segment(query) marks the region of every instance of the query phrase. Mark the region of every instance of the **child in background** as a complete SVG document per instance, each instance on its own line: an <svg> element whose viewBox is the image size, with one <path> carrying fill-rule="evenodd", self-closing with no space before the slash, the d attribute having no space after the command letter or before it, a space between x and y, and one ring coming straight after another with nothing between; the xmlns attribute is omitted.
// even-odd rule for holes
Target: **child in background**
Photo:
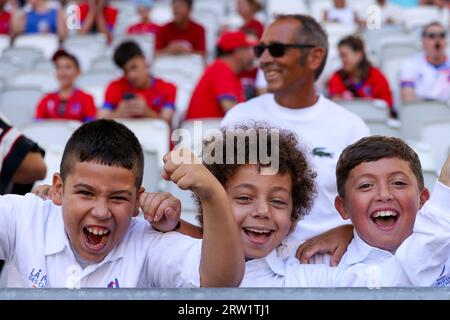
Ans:
<svg viewBox="0 0 450 320"><path fill-rule="evenodd" d="M129 26L127 33L130 34L149 34L156 35L157 31L158 31L160 26L152 22L150 16L151 9L153 8L154 2L153 0L135 0L135 3L140 19L139 23Z"/></svg>
<svg viewBox="0 0 450 320"><path fill-rule="evenodd" d="M52 201L44 201L31 193L24 197L11 195L0 197L0 259L5 259L10 266L8 281L9 287L72 287L166 287L237 286L243 275L244 260L237 230L224 190L206 168L192 160L189 154L184 154L181 162L176 162L172 153L165 156L164 177L173 181L180 187L194 191L201 199L204 212L205 228L203 242L174 232L163 234L152 229L146 220L136 218L140 206L148 220L159 220L155 227L166 232L175 229L173 216L179 213L180 207L178 202L169 196L156 199L141 187L143 175L143 153L139 142L132 132L124 126L111 120L100 120L87 123L77 129L67 143L62 159L60 173L54 174ZM160 219L162 213L166 218Z"/></svg>
<svg viewBox="0 0 450 320"><path fill-rule="evenodd" d="M36 119L61 119L76 120L84 122L94 120L96 116L97 109L92 96L75 87L75 82L80 73L80 67L77 58L71 54L63 50L59 50L54 55L52 60L56 68L56 75L61 87L58 92L48 94L42 98L37 107L36 112Z"/></svg>

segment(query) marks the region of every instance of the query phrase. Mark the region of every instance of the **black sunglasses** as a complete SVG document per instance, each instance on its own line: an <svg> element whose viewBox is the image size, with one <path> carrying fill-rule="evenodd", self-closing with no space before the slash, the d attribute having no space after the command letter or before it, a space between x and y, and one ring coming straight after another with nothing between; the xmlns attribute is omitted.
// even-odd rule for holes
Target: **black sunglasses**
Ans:
<svg viewBox="0 0 450 320"><path fill-rule="evenodd" d="M439 37L440 39L444 39L446 36L446 32L435 33L431 32L430 33L426 33L425 36L431 39L434 39Z"/></svg>
<svg viewBox="0 0 450 320"><path fill-rule="evenodd" d="M260 58L265 50L266 49L268 49L271 56L277 58L282 57L285 53L287 48L297 48L301 49L306 48L311 48L315 47L314 45L304 44L290 44L276 43L272 43L268 45L263 44L259 44L253 48L255 56L258 58Z"/></svg>

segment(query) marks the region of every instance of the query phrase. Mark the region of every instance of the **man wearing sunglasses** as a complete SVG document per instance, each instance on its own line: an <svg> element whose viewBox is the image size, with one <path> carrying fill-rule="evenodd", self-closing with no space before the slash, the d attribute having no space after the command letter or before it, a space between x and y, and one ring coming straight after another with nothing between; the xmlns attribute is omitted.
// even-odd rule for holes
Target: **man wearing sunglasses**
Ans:
<svg viewBox="0 0 450 320"><path fill-rule="evenodd" d="M446 30L442 24L438 22L433 22L423 27L422 38L422 44L424 52L417 55L405 61L401 68L400 80L402 101L407 102L417 100L432 100L447 101L450 97L450 63L446 55L447 41L447 37Z"/></svg>
<svg viewBox="0 0 450 320"><path fill-rule="evenodd" d="M286 244L288 248L287 253L295 253L297 243L344 223L334 207L334 198L337 193L335 179L335 169L338 157L346 146L369 134L369 130L362 120L330 100L316 93L315 83L324 68L328 49L327 35L319 24L312 17L301 15L280 15L268 26L254 50L268 84L268 93L236 106L227 113L222 122L223 126L230 127L243 122L254 120L264 122L274 127L291 130L297 133L302 144L307 146L310 152L310 158L317 172L318 193L310 213L299 223Z"/></svg>

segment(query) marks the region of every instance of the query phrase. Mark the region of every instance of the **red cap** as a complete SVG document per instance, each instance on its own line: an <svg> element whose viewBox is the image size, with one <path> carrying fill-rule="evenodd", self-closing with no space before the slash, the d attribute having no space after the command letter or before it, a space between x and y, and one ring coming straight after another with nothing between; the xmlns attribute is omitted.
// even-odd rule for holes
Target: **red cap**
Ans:
<svg viewBox="0 0 450 320"><path fill-rule="evenodd" d="M224 32L220 37L218 41L217 45L219 49L225 52L232 51L239 48L246 47L250 47L256 45L256 42L252 41L248 38L246 34L240 31L235 31L237 32Z"/></svg>

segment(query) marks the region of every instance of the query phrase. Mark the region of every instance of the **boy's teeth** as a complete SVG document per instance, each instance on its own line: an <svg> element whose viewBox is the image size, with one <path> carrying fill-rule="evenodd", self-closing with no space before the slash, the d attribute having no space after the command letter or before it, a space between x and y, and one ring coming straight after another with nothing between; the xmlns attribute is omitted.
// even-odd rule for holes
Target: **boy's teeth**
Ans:
<svg viewBox="0 0 450 320"><path fill-rule="evenodd" d="M394 211L378 211L380 212L376 212L373 216L375 218L382 217L397 216L397 213Z"/></svg>
<svg viewBox="0 0 450 320"><path fill-rule="evenodd" d="M109 231L106 229L94 227L88 227L87 229L89 233L91 233L95 235L100 235L100 236L105 234Z"/></svg>
<svg viewBox="0 0 450 320"><path fill-rule="evenodd" d="M255 233L270 233L270 231L268 230L264 230L251 228L247 228L247 230Z"/></svg>

